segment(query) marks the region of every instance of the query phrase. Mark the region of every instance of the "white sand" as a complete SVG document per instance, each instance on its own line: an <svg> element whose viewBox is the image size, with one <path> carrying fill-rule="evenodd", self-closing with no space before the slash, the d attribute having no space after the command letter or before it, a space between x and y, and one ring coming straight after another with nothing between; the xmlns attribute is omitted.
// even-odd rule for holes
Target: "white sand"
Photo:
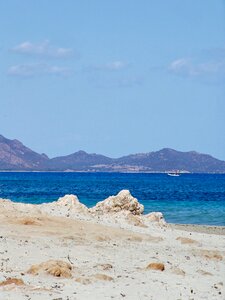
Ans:
<svg viewBox="0 0 225 300"><path fill-rule="evenodd" d="M8 201L0 201L0 300L41 299L55 300L92 299L132 299L136 300L149 299L165 300L192 299L225 299L224 287L225 269L225 236L216 234L216 230L211 233L204 233L200 232L177 229L176 226L163 226L157 223L152 223L147 226L134 226L123 222L113 221L110 215L103 218L81 215L79 221L79 215L73 216L73 218L57 217L47 214L39 207L30 205L14 204ZM72 278L55 277L44 272L38 275L28 274L28 269L34 264L45 262L51 259L60 260L70 263L72 267ZM5 279L10 277L24 280L24 285L18 285L12 284L1 286ZM165 265L165 271L145 269L151 262L159 262ZM105 226L106 222L111 226Z"/></svg>

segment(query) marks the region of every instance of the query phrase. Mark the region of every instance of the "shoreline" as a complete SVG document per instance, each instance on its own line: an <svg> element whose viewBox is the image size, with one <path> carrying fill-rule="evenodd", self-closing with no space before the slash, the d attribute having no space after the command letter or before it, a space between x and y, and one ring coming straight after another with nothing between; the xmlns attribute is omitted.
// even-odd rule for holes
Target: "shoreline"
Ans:
<svg viewBox="0 0 225 300"><path fill-rule="evenodd" d="M225 235L225 226L215 225L209 225L191 224L184 224L168 223L168 227L169 226L173 229L185 231L200 233L209 234L221 235Z"/></svg>
<svg viewBox="0 0 225 300"><path fill-rule="evenodd" d="M225 225L211 225L203 224L183 223L177 223L167 222L168 226L169 226L172 228L181 230L188 231L190 230L194 232L205 233L209 233L221 235L225 235ZM30 205L37 206L48 204L55 203L59 200L57 199L56 199L50 202L33 203L31 202L20 202L10 199L5 199L8 200L15 204ZM142 216L146 216L148 214L147 212L143 212ZM88 207L88 209L91 209L93 207ZM0 198L1 201L4 198ZM166 215L164 215L165 217L166 220Z"/></svg>
<svg viewBox="0 0 225 300"><path fill-rule="evenodd" d="M83 173L88 174L86 173L95 174L101 173L112 174L165 174L168 175L166 174L172 171L93 171L87 170L89 171L80 170L82 171L76 170L66 170L62 171L58 170L33 170L0 170L0 173ZM225 175L225 173L223 172L190 172L186 171L184 172L180 172L181 175L192 174L199 174L214 175Z"/></svg>

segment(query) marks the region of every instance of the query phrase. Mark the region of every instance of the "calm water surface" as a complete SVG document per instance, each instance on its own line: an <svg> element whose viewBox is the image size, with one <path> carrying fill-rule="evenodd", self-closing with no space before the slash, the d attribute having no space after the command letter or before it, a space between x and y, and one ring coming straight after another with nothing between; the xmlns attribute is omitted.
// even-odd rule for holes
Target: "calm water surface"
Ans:
<svg viewBox="0 0 225 300"><path fill-rule="evenodd" d="M5 173L0 173L0 198L7 198L16 202L35 203L51 202L66 194L76 194L81 202L85 204L89 207L94 206L96 202L104 199L110 195L116 194L123 189L129 189L133 195L145 206L145 213L153 211L161 211L164 215L167 222L178 223L203 224L212 225L221 225L225 226L225 174L183 174L179 177L171 177L165 174L128 174L106 173Z"/></svg>

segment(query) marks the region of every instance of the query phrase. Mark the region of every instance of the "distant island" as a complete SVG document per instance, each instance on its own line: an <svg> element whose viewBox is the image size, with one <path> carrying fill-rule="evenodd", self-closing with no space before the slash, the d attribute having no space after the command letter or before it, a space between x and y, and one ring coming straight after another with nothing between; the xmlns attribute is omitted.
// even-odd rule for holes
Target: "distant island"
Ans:
<svg viewBox="0 0 225 300"><path fill-rule="evenodd" d="M225 173L225 162L217 159L209 155L195 152L196 151L182 152L167 148L158 151L146 153L133 154L117 158L112 158L97 154L89 154L84 151L79 151L69 155L57 157L51 159L45 154L39 154L25 146L19 140L10 140L1 135L0 136L0 171L53 171L76 172L142 172L140 173L168 172L172 170L179 170L180 172L203 173Z"/></svg>

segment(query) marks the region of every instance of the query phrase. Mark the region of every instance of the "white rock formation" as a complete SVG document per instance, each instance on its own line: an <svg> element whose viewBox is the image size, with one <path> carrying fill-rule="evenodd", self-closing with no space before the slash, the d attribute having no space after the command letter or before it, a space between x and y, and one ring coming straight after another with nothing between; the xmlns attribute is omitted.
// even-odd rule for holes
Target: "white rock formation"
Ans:
<svg viewBox="0 0 225 300"><path fill-rule="evenodd" d="M162 225L165 225L166 223L166 222L162 213L160 212L152 212L144 216L148 221L152 222L156 222Z"/></svg>
<svg viewBox="0 0 225 300"><path fill-rule="evenodd" d="M88 209L84 204L80 203L76 195L64 195L66 196L60 198L56 201L49 203L45 203L40 205L40 207L41 211L52 215L59 216L74 217L77 215L85 215L89 214Z"/></svg>
<svg viewBox="0 0 225 300"><path fill-rule="evenodd" d="M122 190L116 196L111 196L104 200L97 203L94 207L89 209L79 201L76 195L66 195L53 202L36 205L21 203L16 203L9 200L0 199L0 204L2 208L7 207L4 211L4 215L6 216L10 213L16 216L18 212L25 216L29 216L30 214L41 215L49 215L63 217L68 217L72 219L77 219L100 223L110 226L114 226L128 229L132 229L134 227L138 229L139 232L142 227L143 230L149 227L155 226L164 226L166 223L162 213L158 212L153 212L146 215L142 214L144 210L144 206L138 202L138 200L132 196L128 190Z"/></svg>
<svg viewBox="0 0 225 300"><path fill-rule="evenodd" d="M129 191L130 190L122 190L115 196L111 196L104 200L99 202L92 208L89 211L93 213L99 214L99 215L107 213L116 213L122 211L128 211L132 213L134 215L140 215L142 214L144 210L144 206L138 202L138 200L131 195Z"/></svg>
<svg viewBox="0 0 225 300"><path fill-rule="evenodd" d="M67 210L72 210L78 213L87 213L88 209L85 205L81 203L76 195L66 195L63 197L59 198L57 202L56 201L56 205L63 206L67 207L69 209Z"/></svg>

